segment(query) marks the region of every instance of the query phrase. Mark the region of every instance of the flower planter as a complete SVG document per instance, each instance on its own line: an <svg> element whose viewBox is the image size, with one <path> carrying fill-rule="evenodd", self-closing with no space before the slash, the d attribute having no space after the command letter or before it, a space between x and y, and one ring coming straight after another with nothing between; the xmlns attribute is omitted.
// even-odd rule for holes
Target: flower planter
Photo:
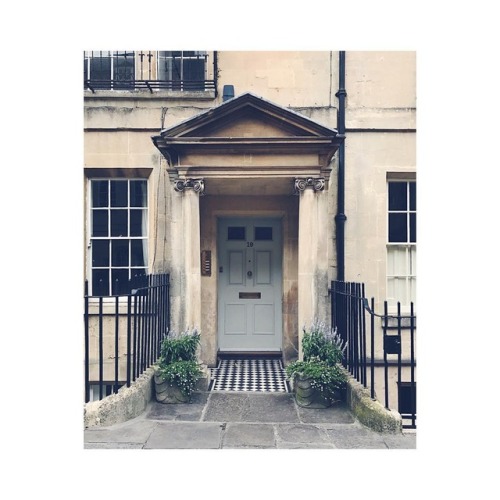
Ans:
<svg viewBox="0 0 500 500"><path fill-rule="evenodd" d="M333 405L334 403L343 399L343 391L339 390L334 390L331 397L326 396L324 392L312 387L310 377L306 377L296 374L294 381L294 392L296 401L299 406L306 408L312 408L316 409L327 408Z"/></svg>
<svg viewBox="0 0 500 500"><path fill-rule="evenodd" d="M190 398L184 395L178 386L174 383L165 380L161 377L155 374L154 378L155 390L156 401L163 404L167 404L188 403Z"/></svg>

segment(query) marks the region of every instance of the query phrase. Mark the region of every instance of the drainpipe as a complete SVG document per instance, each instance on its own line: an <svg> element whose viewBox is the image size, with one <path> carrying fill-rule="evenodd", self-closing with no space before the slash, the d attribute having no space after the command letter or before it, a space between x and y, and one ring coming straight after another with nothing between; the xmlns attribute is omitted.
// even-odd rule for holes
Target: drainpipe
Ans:
<svg viewBox="0 0 500 500"><path fill-rule="evenodd" d="M337 280L341 281L345 281L345 222L347 218L344 212L345 210L345 141L342 141L339 150L338 178L337 215L335 216L336 230L337 268ZM339 102L337 118L338 132L341 135L345 135L345 99L347 94L345 88L345 51L339 51L339 91L335 94Z"/></svg>
<svg viewBox="0 0 500 500"><path fill-rule="evenodd" d="M213 66L214 76L215 96L216 99L218 95L218 55L217 51L214 51L214 62Z"/></svg>

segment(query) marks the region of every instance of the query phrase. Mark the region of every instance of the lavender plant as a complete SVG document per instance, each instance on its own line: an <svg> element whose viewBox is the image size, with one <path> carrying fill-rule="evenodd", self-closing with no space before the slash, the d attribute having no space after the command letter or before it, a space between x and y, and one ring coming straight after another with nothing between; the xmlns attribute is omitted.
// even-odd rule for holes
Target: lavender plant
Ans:
<svg viewBox="0 0 500 500"><path fill-rule="evenodd" d="M334 400L336 391L345 387L347 376L340 366L348 343L342 340L336 330L327 327L324 322L315 319L310 326L309 330L303 329L304 333L302 341L303 355L303 360L290 363L286 368L287 378L292 379L298 376L309 379L311 387L319 391L323 399L330 402Z"/></svg>
<svg viewBox="0 0 500 500"><path fill-rule="evenodd" d="M163 341L161 345L160 358L158 365L158 373L160 377L169 382L178 386L184 396L190 398L195 389L198 378L203 374L198 363L196 354L200 341L200 335L197 329L189 330L190 329L179 333L171 332Z"/></svg>

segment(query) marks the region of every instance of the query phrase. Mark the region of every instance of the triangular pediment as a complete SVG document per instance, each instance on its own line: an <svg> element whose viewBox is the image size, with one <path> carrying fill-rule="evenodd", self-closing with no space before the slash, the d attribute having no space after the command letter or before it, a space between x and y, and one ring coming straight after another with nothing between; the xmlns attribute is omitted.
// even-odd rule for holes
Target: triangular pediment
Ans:
<svg viewBox="0 0 500 500"><path fill-rule="evenodd" d="M268 138L306 136L312 136L309 132L287 123L275 119L255 110L247 109L210 123L187 133L183 137L215 137Z"/></svg>
<svg viewBox="0 0 500 500"><path fill-rule="evenodd" d="M224 156L231 157L234 167L244 165L253 154L260 155L260 162L267 161L266 166L294 163L303 164L308 162L326 168L344 138L334 129L326 127L300 114L249 93L245 93L162 131L159 135L152 137L153 143L167 160L172 169L176 169L180 166L190 166L198 168L202 162L206 166L211 165L212 172L219 168L223 171ZM293 154L293 160L284 157Z"/></svg>
<svg viewBox="0 0 500 500"><path fill-rule="evenodd" d="M331 137L337 135L337 131L323 126L312 120L300 114L249 93L246 93L227 101L218 106L178 124L161 132L161 136L166 139L170 137L184 138L235 137L273 138L284 137Z"/></svg>

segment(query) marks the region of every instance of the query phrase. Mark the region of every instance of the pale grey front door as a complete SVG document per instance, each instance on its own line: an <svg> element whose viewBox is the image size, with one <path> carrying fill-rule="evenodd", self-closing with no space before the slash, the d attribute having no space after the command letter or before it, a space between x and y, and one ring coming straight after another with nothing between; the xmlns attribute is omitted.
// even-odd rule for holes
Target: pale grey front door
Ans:
<svg viewBox="0 0 500 500"><path fill-rule="evenodd" d="M218 225L218 340L220 351L280 351L282 346L282 241L281 220L272 218L220 218Z"/></svg>

